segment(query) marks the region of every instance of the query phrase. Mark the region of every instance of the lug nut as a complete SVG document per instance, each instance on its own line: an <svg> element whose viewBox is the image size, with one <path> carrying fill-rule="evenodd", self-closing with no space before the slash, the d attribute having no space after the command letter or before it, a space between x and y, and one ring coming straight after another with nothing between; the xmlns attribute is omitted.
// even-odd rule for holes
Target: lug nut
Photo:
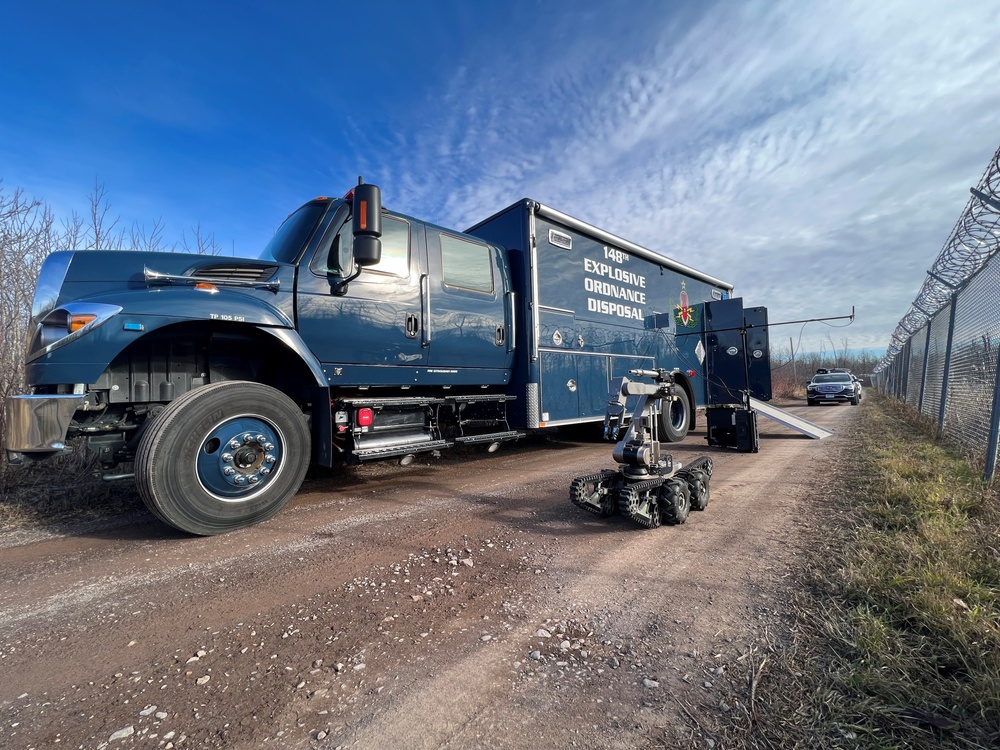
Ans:
<svg viewBox="0 0 1000 750"><path fill-rule="evenodd" d="M232 454L227 452L223 454L221 458L223 462L227 463L231 462L233 458Z"/></svg>
<svg viewBox="0 0 1000 750"><path fill-rule="evenodd" d="M266 441L266 437L262 434L258 434L255 438L256 442L262 444Z"/></svg>
<svg viewBox="0 0 1000 750"><path fill-rule="evenodd" d="M244 444L248 444L252 442L253 440L253 436L248 433L247 433L242 436L242 439Z"/></svg>
<svg viewBox="0 0 1000 750"><path fill-rule="evenodd" d="M262 444L262 446L266 451L270 451L274 449L274 445L269 442L267 442Z"/></svg>
<svg viewBox="0 0 1000 750"><path fill-rule="evenodd" d="M248 480L250 484L254 484L259 483L260 479L258 475L255 474L250 476Z"/></svg>
<svg viewBox="0 0 1000 750"><path fill-rule="evenodd" d="M265 476L271 473L271 469L270 467L265 465L260 468L259 472L260 474Z"/></svg>
<svg viewBox="0 0 1000 750"><path fill-rule="evenodd" d="M241 484L239 485L245 484L247 480L246 476L241 474L241 475L236 476L235 480L236 484Z"/></svg>
<svg viewBox="0 0 1000 750"><path fill-rule="evenodd" d="M276 457L274 455L270 454L266 454L264 457L264 461L269 464L273 463L276 461Z"/></svg>
<svg viewBox="0 0 1000 750"><path fill-rule="evenodd" d="M240 441L234 438L234 439L229 442L229 447L234 450L239 448L242 444Z"/></svg>
<svg viewBox="0 0 1000 750"><path fill-rule="evenodd" d="M236 472L234 468L230 466L226 466L224 470L224 474L228 476L233 476Z"/></svg>

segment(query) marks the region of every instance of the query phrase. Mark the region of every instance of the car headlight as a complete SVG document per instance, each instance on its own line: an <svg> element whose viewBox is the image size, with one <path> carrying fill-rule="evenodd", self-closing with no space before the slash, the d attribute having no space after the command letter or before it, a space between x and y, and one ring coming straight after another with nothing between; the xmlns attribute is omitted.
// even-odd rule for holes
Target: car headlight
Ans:
<svg viewBox="0 0 1000 750"><path fill-rule="evenodd" d="M123 310L121 306L99 303L69 303L47 312L41 320L37 321L28 349L27 361L31 361L55 349L64 346L98 327Z"/></svg>

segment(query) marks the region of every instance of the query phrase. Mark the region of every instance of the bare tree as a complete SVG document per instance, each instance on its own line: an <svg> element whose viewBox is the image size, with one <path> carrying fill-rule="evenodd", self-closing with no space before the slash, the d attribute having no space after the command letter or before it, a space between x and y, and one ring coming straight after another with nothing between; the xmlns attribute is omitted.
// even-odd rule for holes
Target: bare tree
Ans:
<svg viewBox="0 0 1000 750"><path fill-rule="evenodd" d="M50 208L38 199L28 198L20 187L8 194L0 178L0 402L25 389L23 358L31 317L35 286L44 260L54 250L106 250L175 251L179 244L168 245L164 240L163 219L156 219L148 231L143 224L134 223L128 233L120 225L120 217L113 214L105 186L96 181L89 199L89 207L85 216L74 212L58 226ZM205 233L199 223L193 230L193 245L189 245L186 234L182 235L180 250L216 255L222 252L212 233ZM0 451L3 447L4 417L0 407Z"/></svg>
<svg viewBox="0 0 1000 750"><path fill-rule="evenodd" d="M105 185L96 181L90 197L90 246L86 249L101 250L120 250L124 247L125 231L116 228L120 222L120 216L109 217L111 208Z"/></svg>
<svg viewBox="0 0 1000 750"><path fill-rule="evenodd" d="M28 199L19 188L10 194L6 193L0 180L0 400L4 401L11 395L24 389L23 365L21 360L31 314L35 283L44 259L54 247L58 233L54 231L54 219L49 208L36 199ZM0 411L0 442L4 433L4 416Z"/></svg>
<svg viewBox="0 0 1000 750"><path fill-rule="evenodd" d="M220 255L223 249L217 243L213 233L204 233L200 223L193 228L193 244L189 244L186 233L182 233L181 248L184 252L206 255Z"/></svg>
<svg viewBox="0 0 1000 750"><path fill-rule="evenodd" d="M145 225L134 222L129 234L129 249L150 252L167 251L174 249L164 245L163 234L164 229L161 218L157 218L147 232Z"/></svg>

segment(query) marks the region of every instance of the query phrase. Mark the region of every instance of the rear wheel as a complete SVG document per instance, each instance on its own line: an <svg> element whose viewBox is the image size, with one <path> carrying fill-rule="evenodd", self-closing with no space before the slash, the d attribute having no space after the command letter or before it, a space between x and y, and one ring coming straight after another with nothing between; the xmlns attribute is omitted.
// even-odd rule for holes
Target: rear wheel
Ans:
<svg viewBox="0 0 1000 750"><path fill-rule="evenodd" d="M674 477L666 481L659 489L658 500L660 515L663 523L670 525L682 524L687 520L691 507L690 491L686 482L681 479Z"/></svg>
<svg viewBox="0 0 1000 750"><path fill-rule="evenodd" d="M281 392L262 384L240 381L229 381L196 388L171 402L143 434L136 456L136 485L143 500L154 515L173 527L197 535L214 535L262 522L277 513L297 492L310 462L310 439L305 419L297 405Z"/></svg>
<svg viewBox="0 0 1000 750"><path fill-rule="evenodd" d="M705 472L697 469L693 469L681 472L677 475L686 481L689 490L691 510L696 511L703 511L708 505L710 498L709 480Z"/></svg>
<svg viewBox="0 0 1000 750"><path fill-rule="evenodd" d="M666 442L680 442L687 436L689 423L691 423L691 403L687 393L681 386L675 388L676 398L669 401L664 401L660 416L660 433Z"/></svg>

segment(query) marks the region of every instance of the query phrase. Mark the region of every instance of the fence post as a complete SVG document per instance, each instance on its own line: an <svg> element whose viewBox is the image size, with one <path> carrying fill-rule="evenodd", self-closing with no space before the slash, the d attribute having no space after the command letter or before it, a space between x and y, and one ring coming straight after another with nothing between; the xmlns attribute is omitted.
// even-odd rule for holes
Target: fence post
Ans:
<svg viewBox="0 0 1000 750"><path fill-rule="evenodd" d="M948 400L948 393L951 362L958 298L958 293L956 290L951 296L951 306L949 318L949 324L946 343L944 368L943 372L938 423L938 434L943 433Z"/></svg>
<svg viewBox="0 0 1000 750"><path fill-rule="evenodd" d="M988 440L984 478L988 482L993 480L997 460L998 446L998 439L1000 439L1000 351L999 349L995 363L995 381L991 413L990 430Z"/></svg>
<svg viewBox="0 0 1000 750"><path fill-rule="evenodd" d="M929 319L927 325L925 326L926 330L924 345L924 352L920 385L917 408L918 412L923 413L923 405L927 374L928 357L930 348L931 319Z"/></svg>
<svg viewBox="0 0 1000 750"><path fill-rule="evenodd" d="M910 336L903 348L903 358L901 364L900 395L897 397L904 401L906 400L910 375L910 364L912 352L912 336Z"/></svg>

